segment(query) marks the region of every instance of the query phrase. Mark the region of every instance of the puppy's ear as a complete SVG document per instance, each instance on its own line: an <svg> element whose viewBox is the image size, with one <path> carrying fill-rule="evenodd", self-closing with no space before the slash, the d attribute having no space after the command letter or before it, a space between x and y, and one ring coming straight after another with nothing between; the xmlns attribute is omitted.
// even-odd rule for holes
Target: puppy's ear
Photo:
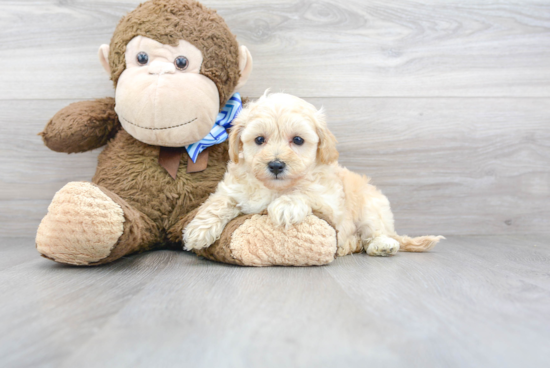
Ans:
<svg viewBox="0 0 550 368"><path fill-rule="evenodd" d="M235 163L239 163L239 154L242 150L243 142L242 144L241 137L242 132L244 129L244 122L240 119L236 119L232 128L229 134L229 152L230 160Z"/></svg>
<svg viewBox="0 0 550 368"><path fill-rule="evenodd" d="M316 113L315 117L317 134L319 138L317 153L317 157L320 162L325 164L329 164L338 161L339 154L336 148L337 139L333 134L328 128L326 122L324 113L322 109Z"/></svg>

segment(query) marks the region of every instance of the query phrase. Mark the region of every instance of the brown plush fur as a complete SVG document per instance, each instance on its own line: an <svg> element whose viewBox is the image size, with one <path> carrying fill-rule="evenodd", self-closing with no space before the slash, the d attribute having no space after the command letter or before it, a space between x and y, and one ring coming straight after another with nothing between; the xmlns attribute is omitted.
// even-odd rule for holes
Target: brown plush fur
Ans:
<svg viewBox="0 0 550 368"><path fill-rule="evenodd" d="M108 257L88 264L97 265L113 261L125 255L165 246L176 242L181 250L183 222L187 215L201 204L216 187L223 177L229 160L227 142L207 148L210 160L205 171L190 174L186 172L188 156L184 152L175 181L158 163L158 159L160 147L148 145L138 141L121 128L98 157L98 167L92 181L104 193L122 208L124 217L124 231ZM60 258L45 254L48 258L63 262ZM52 133L46 126L46 133L52 137ZM53 141L58 141L57 136L53 135ZM80 261L80 265L87 264Z"/></svg>
<svg viewBox="0 0 550 368"><path fill-rule="evenodd" d="M209 78L217 85L220 98L220 109L223 107L233 92L240 76L239 65L239 50L236 38L231 32L223 19L216 12L193 0L151 0L144 3L121 19L113 35L110 46L109 61L111 69L111 78L116 86L118 79L126 67L125 58L126 46L130 40L137 36L143 36L168 45L177 46L180 39L185 39L199 49L203 55L203 62L200 73Z"/></svg>
<svg viewBox="0 0 550 368"><path fill-rule="evenodd" d="M41 135L45 144L54 151L71 153L88 151L108 144L99 156L97 170L92 182L124 211L124 231L108 257L89 264L100 264L115 260L124 255L178 242L181 250L181 224L186 215L201 204L214 189L224 175L228 160L227 143L208 148L209 158L208 167L204 171L190 174L186 173L188 156L184 152L175 181L158 163L160 147L146 144L136 140L122 129L114 109L115 101L111 98L74 103L58 112L46 126ZM181 38L189 41L203 53L202 73L216 84L220 97L220 109L224 106L238 82L240 76L238 43L222 18L213 11L192 0L151 0L144 3L121 20L114 33L111 43L109 61L112 73L111 78L116 86L119 77L126 67L125 55L126 45L132 38L141 35L175 47ZM64 229L47 229L52 233ZM65 225L56 223L60 228ZM46 254L49 258L58 259ZM78 264L87 264L83 261Z"/></svg>
<svg viewBox="0 0 550 368"><path fill-rule="evenodd" d="M121 127L117 115L114 110L115 102L114 98L105 98L92 101L84 101L71 104L57 113L48 123L44 131L40 133L45 144L51 149L57 152L75 153L88 151L103 146L112 138Z"/></svg>
<svg viewBox="0 0 550 368"><path fill-rule="evenodd" d="M215 188L224 175L229 158L227 152L227 142L207 148L209 156L209 162L206 170L196 173L186 173L188 156L184 152L175 181L158 163L159 147L151 146L136 140L122 129L98 157L98 167L92 182L113 192L126 201L128 205L142 213L160 228L159 241L164 241L165 233L185 215L200 205Z"/></svg>
<svg viewBox="0 0 550 368"><path fill-rule="evenodd" d="M158 225L137 209L130 206L126 201L116 194L102 186L98 186L106 195L122 208L125 221L124 226L124 232L112 250L109 256L89 265L98 265L107 263L116 260L125 255L141 251L145 251L153 248L159 241L161 232Z"/></svg>

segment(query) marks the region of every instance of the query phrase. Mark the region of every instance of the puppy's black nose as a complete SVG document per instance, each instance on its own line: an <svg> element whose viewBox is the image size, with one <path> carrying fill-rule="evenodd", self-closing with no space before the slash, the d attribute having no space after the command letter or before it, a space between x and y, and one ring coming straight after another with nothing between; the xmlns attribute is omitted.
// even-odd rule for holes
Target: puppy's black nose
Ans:
<svg viewBox="0 0 550 368"><path fill-rule="evenodd" d="M277 175L283 171L286 165L284 162L280 161L272 161L268 163L268 167L269 169L273 174Z"/></svg>

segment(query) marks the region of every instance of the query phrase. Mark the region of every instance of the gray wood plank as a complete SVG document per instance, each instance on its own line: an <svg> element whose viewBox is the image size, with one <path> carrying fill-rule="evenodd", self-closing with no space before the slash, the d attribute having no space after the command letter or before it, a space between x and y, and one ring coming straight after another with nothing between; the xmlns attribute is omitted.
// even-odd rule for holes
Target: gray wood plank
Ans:
<svg viewBox="0 0 550 368"><path fill-rule="evenodd" d="M373 181L389 198L396 217L397 229L402 232L416 234L431 232L446 234L536 233L547 232L550 227L550 112L547 99L360 99L312 100L318 105L326 105L330 126L340 141L341 163L353 170L371 176Z"/></svg>
<svg viewBox="0 0 550 368"><path fill-rule="evenodd" d="M500 272L508 276L513 275L510 281L514 286L532 284L536 285L538 288L545 289L550 293L550 248L548 245L548 240L546 236L529 235L512 235L512 236L493 238L490 236L483 236L456 238L455 243L454 252L470 252L475 255L475 259L469 261L485 265L496 272ZM541 310L543 316L550 317L548 311ZM476 244L483 244L483 247L475 247ZM496 252L500 255L495 257Z"/></svg>
<svg viewBox="0 0 550 368"><path fill-rule="evenodd" d="M392 367L545 367L550 356L550 274L550 241L533 236L478 236L474 237L450 237L431 252L422 254L401 253L391 258L369 257L363 254L339 258L326 267L292 268L245 268L213 263L183 252L160 251L128 257L117 263L97 268L64 267L37 256L32 239L2 239L0 243L10 245L2 252L3 258L17 260L28 257L29 261L0 271L0 292L8 302L0 304L0 353L4 367L44 366L123 367L174 366L215 367L343 367L385 366Z"/></svg>
<svg viewBox="0 0 550 368"><path fill-rule="evenodd" d="M214 264L189 266L180 262L150 284L91 340L63 361L62 367L70 367L79 362L87 367L106 364L146 367L152 364L169 367L184 364L195 367L272 367L313 366L317 367L360 366L366 361L377 366L398 366L398 361L385 346L390 336L383 337L385 326L370 315L362 312L330 277L323 268L276 268L268 269L238 268ZM119 352L109 352L116 341L120 348ZM129 353L138 350L139 354Z"/></svg>
<svg viewBox="0 0 550 368"><path fill-rule="evenodd" d="M268 87L308 97L345 96L550 96L550 3L543 1L435 1L329 0L321 2L310 0L231 1L205 0L204 4L218 9L240 41L249 47L255 60L255 69L248 85L242 90L245 95L259 95ZM110 82L97 61L97 50L100 44L108 42L120 17L135 7L141 1L96 1L80 0L65 2L51 0L15 1L0 2L1 51L8 56L0 59L0 99L77 99L101 97L113 94Z"/></svg>
<svg viewBox="0 0 550 368"><path fill-rule="evenodd" d="M33 246L34 240L28 237L22 238L10 238L0 237L0 272L13 267L17 267L24 263L37 261L36 255L36 250Z"/></svg>
<svg viewBox="0 0 550 368"><path fill-rule="evenodd" d="M0 174L0 179L2 183L2 192L0 196L1 200L28 199L46 199L41 193L42 188L51 194L53 189L60 189L59 183L74 180L89 180L94 173L97 162L97 156L101 150L77 154L62 154L51 151L44 146L38 133L42 131L51 117L62 108L75 101L71 100L23 100L19 101L0 101L0 165L7 170Z"/></svg>
<svg viewBox="0 0 550 368"><path fill-rule="evenodd" d="M540 99L396 98L357 98L353 99L308 99L315 105L326 109L330 126L340 141L341 163L353 170L371 176L373 181L390 199L395 214L398 232L416 235L423 233L451 234L548 233L550 228L550 113L547 99ZM53 194L69 181L90 180L94 172L98 151L83 154L69 155L48 151L37 134L56 111L71 101L0 101L0 167L0 232L6 236L33 236Z"/></svg>
<svg viewBox="0 0 550 368"><path fill-rule="evenodd" d="M442 360L436 366L479 367L518 366L545 366L550 353L547 346L550 338L550 309L548 267L549 241L538 242L540 248L532 247L533 237L510 242L501 237L464 237L447 240L428 254L400 254L394 259L370 258L358 256L342 259L327 270L349 295L368 312L387 319L389 324L410 326L411 335L404 338L412 343L400 346L402 354L414 356L418 366L433 366L428 362L435 357ZM530 273L519 269L502 268L497 265L511 263L527 270L532 260L542 258L546 268L546 277L543 286L536 285L540 280L532 281ZM508 259L509 253L524 252L527 256L521 259ZM485 253L488 257L478 258L478 250Z"/></svg>
<svg viewBox="0 0 550 368"><path fill-rule="evenodd" d="M0 358L2 367L44 367L58 366L55 363L69 356L76 346L80 346L93 336L149 282L159 274L159 270L170 265L170 259L174 254L167 252L160 252L151 257L134 257L100 268L79 268L59 265L40 257L34 247L34 239L29 239L13 241L2 238L0 248L8 241L19 245L19 250L9 246L9 251L2 252L3 258L13 262L19 262L24 255L28 261L0 270L0 291L3 301L0 305L0 325L3 333L0 337Z"/></svg>

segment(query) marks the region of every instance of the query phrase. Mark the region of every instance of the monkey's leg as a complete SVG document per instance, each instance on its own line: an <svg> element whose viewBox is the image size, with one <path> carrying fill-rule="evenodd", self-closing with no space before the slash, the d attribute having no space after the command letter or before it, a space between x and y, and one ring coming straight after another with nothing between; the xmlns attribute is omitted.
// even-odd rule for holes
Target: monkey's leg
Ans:
<svg viewBox="0 0 550 368"><path fill-rule="evenodd" d="M37 250L45 257L60 263L75 265L98 265L110 262L128 254L148 249L151 245L158 241L159 233L157 226L148 218L117 195L102 187L86 182L71 182L64 186L54 197L46 215L38 228L36 239Z"/></svg>
<svg viewBox="0 0 550 368"><path fill-rule="evenodd" d="M307 216L305 221L286 229L282 227L275 227L267 215L245 215L233 219L225 228L219 240L207 248L195 251L196 254L215 261L246 266L303 266L328 264L335 258L337 247L337 239L335 229L325 221L313 215ZM173 241L182 241L181 232L194 216L195 210L179 222L170 232Z"/></svg>

